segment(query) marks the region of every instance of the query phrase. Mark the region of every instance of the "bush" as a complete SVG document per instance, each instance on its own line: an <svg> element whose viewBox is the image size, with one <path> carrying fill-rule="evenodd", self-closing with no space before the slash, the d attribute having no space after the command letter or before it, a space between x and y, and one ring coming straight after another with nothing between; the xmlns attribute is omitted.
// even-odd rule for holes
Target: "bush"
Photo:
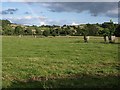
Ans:
<svg viewBox="0 0 120 90"><path fill-rule="evenodd" d="M52 33L52 37L53 35L54 37L58 35L57 34L54 30Z"/></svg>
<svg viewBox="0 0 120 90"><path fill-rule="evenodd" d="M32 28L28 27L25 31L26 34L28 35L32 35Z"/></svg>
<svg viewBox="0 0 120 90"><path fill-rule="evenodd" d="M36 35L42 35L42 31L40 29L36 28Z"/></svg>
<svg viewBox="0 0 120 90"><path fill-rule="evenodd" d="M44 30L43 33L43 35L47 37L48 36L50 35L50 30Z"/></svg>
<svg viewBox="0 0 120 90"><path fill-rule="evenodd" d="M14 34L14 30L11 26L7 26L4 30L4 33L7 35L13 35Z"/></svg>
<svg viewBox="0 0 120 90"><path fill-rule="evenodd" d="M15 29L15 32L13 32L17 35L19 35L23 34L23 28L21 26L17 26Z"/></svg>

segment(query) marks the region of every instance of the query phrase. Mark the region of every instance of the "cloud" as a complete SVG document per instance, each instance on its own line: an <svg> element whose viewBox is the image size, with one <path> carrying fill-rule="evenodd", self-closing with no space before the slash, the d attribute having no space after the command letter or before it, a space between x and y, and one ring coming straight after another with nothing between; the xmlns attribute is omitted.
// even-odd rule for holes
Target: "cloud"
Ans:
<svg viewBox="0 0 120 90"><path fill-rule="evenodd" d="M41 16L39 17L38 18L43 21L48 19L46 18L48 17Z"/></svg>
<svg viewBox="0 0 120 90"><path fill-rule="evenodd" d="M27 11L23 14L31 14L31 13Z"/></svg>
<svg viewBox="0 0 120 90"><path fill-rule="evenodd" d="M0 13L4 15L7 14L13 14L17 11L19 10L16 8L10 8L6 10L2 10L2 12L0 12Z"/></svg>
<svg viewBox="0 0 120 90"><path fill-rule="evenodd" d="M40 25L48 25L44 22L40 22Z"/></svg>
<svg viewBox="0 0 120 90"><path fill-rule="evenodd" d="M114 10L110 10L106 12L106 15L110 17L118 17L118 9L112 9Z"/></svg>
<svg viewBox="0 0 120 90"><path fill-rule="evenodd" d="M47 17L41 16L37 16L28 15L19 17L10 16L12 17L3 16L3 19L7 19L11 21L13 23L21 24L26 25L46 25L47 19Z"/></svg>
<svg viewBox="0 0 120 90"><path fill-rule="evenodd" d="M37 26L44 25L63 25L69 23L65 20L61 20L63 19L58 20L54 19L50 19L44 16L39 16L25 15L27 16L16 17L12 16L8 17L7 16L3 16L3 19L7 19L11 21L13 23L27 25L39 25Z"/></svg>
<svg viewBox="0 0 120 90"><path fill-rule="evenodd" d="M80 25L74 22L70 25Z"/></svg>
<svg viewBox="0 0 120 90"><path fill-rule="evenodd" d="M25 16L24 19L32 19L32 16Z"/></svg>
<svg viewBox="0 0 120 90"><path fill-rule="evenodd" d="M80 13L84 11L88 11L92 16L97 16L103 14L110 17L117 17L118 13L118 12L115 11L118 10L118 3L116 2L62 2L60 3L56 2L52 2L50 3L44 3L43 6L48 8L49 11L54 12L73 12Z"/></svg>

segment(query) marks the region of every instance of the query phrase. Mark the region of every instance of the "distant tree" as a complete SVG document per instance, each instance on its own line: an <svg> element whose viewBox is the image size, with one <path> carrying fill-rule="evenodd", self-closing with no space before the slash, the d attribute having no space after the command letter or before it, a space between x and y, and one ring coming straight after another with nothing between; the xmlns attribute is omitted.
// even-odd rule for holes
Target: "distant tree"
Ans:
<svg viewBox="0 0 120 90"><path fill-rule="evenodd" d="M36 27L35 29L36 31L36 35L42 35L42 32L40 28Z"/></svg>
<svg viewBox="0 0 120 90"><path fill-rule="evenodd" d="M43 33L43 35L47 37L48 36L50 35L50 30L44 30Z"/></svg>
<svg viewBox="0 0 120 90"><path fill-rule="evenodd" d="M61 27L66 27L68 25L64 25Z"/></svg>
<svg viewBox="0 0 120 90"><path fill-rule="evenodd" d="M88 24L87 26L89 30L89 34L90 36L94 36L98 35L98 28L97 27L99 26L92 24Z"/></svg>
<svg viewBox="0 0 120 90"><path fill-rule="evenodd" d="M52 32L52 36L55 36L53 37L57 36L56 30L53 30Z"/></svg>
<svg viewBox="0 0 120 90"><path fill-rule="evenodd" d="M108 40L109 38L109 43L113 43L112 38L113 35L115 35L115 27L113 22L112 21L111 19L110 22L104 23L102 24L104 28L108 28L109 29Z"/></svg>
<svg viewBox="0 0 120 90"><path fill-rule="evenodd" d="M8 20L2 20L2 27L3 29L7 26L11 24L12 23Z"/></svg>
<svg viewBox="0 0 120 90"><path fill-rule="evenodd" d="M102 34L104 38L104 39L105 44L107 40L107 36L109 35L109 29L108 28L105 28L102 30Z"/></svg>
<svg viewBox="0 0 120 90"><path fill-rule="evenodd" d="M61 28L59 26L55 26L57 27L50 28L51 34L53 36L59 36L61 32Z"/></svg>
<svg viewBox="0 0 120 90"><path fill-rule="evenodd" d="M13 35L14 33L14 29L10 26L8 26L4 28L4 34L7 35Z"/></svg>
<svg viewBox="0 0 120 90"><path fill-rule="evenodd" d="M74 36L76 33L76 29L75 31L72 27L69 31L69 35Z"/></svg>
<svg viewBox="0 0 120 90"><path fill-rule="evenodd" d="M62 36L66 36L67 34L66 29L67 28L62 26L60 30L59 31L60 35Z"/></svg>
<svg viewBox="0 0 120 90"><path fill-rule="evenodd" d="M113 22L112 21L111 19L110 22L112 24L108 26L110 27L108 27L110 32L108 36L109 42L109 43L113 43L112 38L113 35L115 35L115 27Z"/></svg>
<svg viewBox="0 0 120 90"><path fill-rule="evenodd" d="M13 32L17 35L23 35L24 30L23 29L21 26L17 26L15 29L15 32Z"/></svg>
<svg viewBox="0 0 120 90"><path fill-rule="evenodd" d="M25 31L27 35L32 35L32 28L30 27L28 27Z"/></svg>
<svg viewBox="0 0 120 90"><path fill-rule="evenodd" d="M8 20L1 20L0 22L0 26L2 26L2 34L6 34L6 35L10 34L14 33L10 30L12 30L12 27L10 27L11 22ZM10 33L10 32L11 32L12 33Z"/></svg>
<svg viewBox="0 0 120 90"><path fill-rule="evenodd" d="M59 27L56 29L55 30L57 34L58 37L60 34L60 32L61 28Z"/></svg>
<svg viewBox="0 0 120 90"><path fill-rule="evenodd" d="M88 42L88 38L89 32L88 24L86 25L81 29L82 33L82 34L84 37L84 42Z"/></svg>
<svg viewBox="0 0 120 90"><path fill-rule="evenodd" d="M3 32L1 24L1 20L0 22L0 34L1 36Z"/></svg>
<svg viewBox="0 0 120 90"><path fill-rule="evenodd" d="M0 35L3 35L3 33L1 29L0 31Z"/></svg>
<svg viewBox="0 0 120 90"><path fill-rule="evenodd" d="M76 35L83 35L83 31L80 27L79 25L77 29Z"/></svg>
<svg viewBox="0 0 120 90"><path fill-rule="evenodd" d="M115 30L115 35L116 37L120 37L120 23Z"/></svg>

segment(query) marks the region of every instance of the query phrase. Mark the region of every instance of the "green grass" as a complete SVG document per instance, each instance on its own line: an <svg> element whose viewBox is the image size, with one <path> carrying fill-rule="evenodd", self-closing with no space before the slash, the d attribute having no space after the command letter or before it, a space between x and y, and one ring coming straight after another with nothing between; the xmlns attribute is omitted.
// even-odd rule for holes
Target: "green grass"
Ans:
<svg viewBox="0 0 120 90"><path fill-rule="evenodd" d="M119 45L118 41L114 44L108 44L110 43L105 44L103 41L103 38L99 37L91 37L89 43L84 43L83 41L83 37L57 37L49 38L51 37L44 38L22 37L23 38L15 37L3 37L2 42L2 68L3 72L2 74L3 84L3 88L14 88L18 87L31 88L54 88L69 87L73 88L100 87L104 88L105 87L119 87L118 83L119 81L118 77L120 74L120 63L118 57L118 45Z"/></svg>

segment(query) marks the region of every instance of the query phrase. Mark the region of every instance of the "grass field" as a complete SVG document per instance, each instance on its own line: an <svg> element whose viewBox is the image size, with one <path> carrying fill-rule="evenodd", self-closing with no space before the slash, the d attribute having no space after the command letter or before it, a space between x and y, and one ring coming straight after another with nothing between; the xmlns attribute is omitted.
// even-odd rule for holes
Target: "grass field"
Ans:
<svg viewBox="0 0 120 90"><path fill-rule="evenodd" d="M118 78L120 75L120 63L118 57L118 45L120 45L118 41L117 40L115 44L108 44L110 43L105 44L102 37L91 37L89 43L84 43L83 41L83 37L52 37L42 38L24 37L20 38L11 36L13 37L3 37L2 40L2 71L3 88L44 88L42 89L51 88L64 88L62 87L71 88L94 88L98 87L99 88L120 88L119 84L119 80Z"/></svg>

